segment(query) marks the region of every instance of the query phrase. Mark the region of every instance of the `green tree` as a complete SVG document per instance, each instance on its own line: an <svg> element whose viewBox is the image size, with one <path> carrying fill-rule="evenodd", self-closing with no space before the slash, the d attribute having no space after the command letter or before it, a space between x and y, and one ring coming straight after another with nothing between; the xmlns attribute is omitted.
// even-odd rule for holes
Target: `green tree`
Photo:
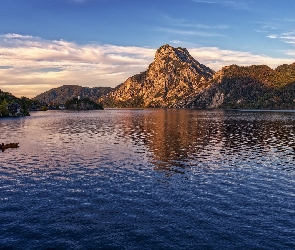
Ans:
<svg viewBox="0 0 295 250"><path fill-rule="evenodd" d="M7 106L8 104L6 100L5 100L1 102L0 105L0 116L1 116L5 117L9 115L9 110L8 112Z"/></svg>

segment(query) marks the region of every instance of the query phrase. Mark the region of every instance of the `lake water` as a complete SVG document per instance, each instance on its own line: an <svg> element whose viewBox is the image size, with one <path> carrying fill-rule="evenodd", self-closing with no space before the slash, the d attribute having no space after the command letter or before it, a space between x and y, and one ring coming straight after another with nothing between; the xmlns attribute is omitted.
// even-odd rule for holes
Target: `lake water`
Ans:
<svg viewBox="0 0 295 250"><path fill-rule="evenodd" d="M0 120L0 143L19 142L20 148L0 151L0 249L295 249L295 112L166 110L162 109L123 110L110 109L102 111L76 112L54 111L32 113L30 117Z"/></svg>

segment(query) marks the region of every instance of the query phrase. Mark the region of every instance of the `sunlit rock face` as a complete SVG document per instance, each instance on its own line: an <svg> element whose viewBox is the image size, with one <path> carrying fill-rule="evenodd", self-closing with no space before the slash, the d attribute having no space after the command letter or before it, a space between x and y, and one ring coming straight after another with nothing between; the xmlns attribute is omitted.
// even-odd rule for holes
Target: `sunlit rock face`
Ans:
<svg viewBox="0 0 295 250"><path fill-rule="evenodd" d="M185 107L186 103L192 98L201 90L207 87L209 80L213 78L214 71L194 59L185 48L175 48L168 45L163 45L156 52L154 60L149 66L146 71L131 77L127 79L124 83L120 85L112 92L105 99L106 106L135 107Z"/></svg>
<svg viewBox="0 0 295 250"><path fill-rule="evenodd" d="M194 59L185 48L174 48L169 45L164 45L157 50L153 61L145 72L133 76L117 87L105 97L102 100L106 107L153 107L176 108L186 108L205 109L209 108L238 109L295 109L295 63L288 65L282 65L274 69L264 65L241 66L235 65L230 65L224 67L216 73L212 70Z"/></svg>

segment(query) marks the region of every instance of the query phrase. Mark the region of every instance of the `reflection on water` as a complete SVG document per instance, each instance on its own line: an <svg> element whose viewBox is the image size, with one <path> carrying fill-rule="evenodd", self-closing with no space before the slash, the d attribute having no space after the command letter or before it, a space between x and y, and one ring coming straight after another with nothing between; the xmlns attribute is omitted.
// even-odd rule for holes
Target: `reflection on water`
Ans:
<svg viewBox="0 0 295 250"><path fill-rule="evenodd" d="M155 111L141 111L138 116L130 115L124 118L122 123L117 124L117 130L112 130L111 133L117 133L117 139L123 138L132 140L135 146L145 146L144 150L138 150L138 153L148 153L150 162L154 165L154 169L163 170L170 170L178 173L197 166L201 166L209 168L221 168L235 164L239 165L244 162L254 161L258 164L263 163L266 165L278 167L282 164L282 157L286 169L292 170L293 166L294 146L293 125L295 117L293 113L251 112L219 111L204 111L176 110L159 110Z"/></svg>
<svg viewBox="0 0 295 250"><path fill-rule="evenodd" d="M0 246L30 249L37 249L41 247L54 248L91 249L94 243L100 247L113 249L188 248L265 248L270 249L293 248L295 204L294 168L295 144L294 134L295 112L212 111L149 109L111 110L83 112L59 112L53 111L33 113L31 117L0 120L0 143L19 142L21 147L0 152Z"/></svg>

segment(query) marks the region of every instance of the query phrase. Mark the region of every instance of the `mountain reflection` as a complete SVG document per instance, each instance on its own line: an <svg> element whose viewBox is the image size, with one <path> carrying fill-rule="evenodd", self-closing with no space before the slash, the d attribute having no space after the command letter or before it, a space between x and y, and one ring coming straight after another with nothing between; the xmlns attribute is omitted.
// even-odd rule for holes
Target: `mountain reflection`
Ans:
<svg viewBox="0 0 295 250"><path fill-rule="evenodd" d="M149 140L148 147L153 154L153 158L152 162L155 166L155 170L170 170L182 173L185 169L190 167L190 163L189 159L192 154L199 151L210 143L211 138L216 132L214 126L207 124L202 118L202 113L198 113L186 111L185 112L177 110L160 110L148 119L145 119L145 130L154 135L153 140Z"/></svg>
<svg viewBox="0 0 295 250"><path fill-rule="evenodd" d="M145 109L111 109L100 112L58 112L34 113L30 118L14 120L4 119L0 124L1 131L0 138L4 143L9 143L12 138L20 143L20 147L13 156L13 161L9 160L10 154L2 154L8 163L14 164L16 160L23 165L35 165L38 161L38 168L75 167L87 165L92 168L101 167L108 167L116 169L127 168L152 168L157 171L163 171L167 176L175 173L186 174L190 172L218 171L226 168L247 170L254 167L264 166L289 170L294 170L295 148L294 132L295 112L270 112L207 110Z"/></svg>
<svg viewBox="0 0 295 250"><path fill-rule="evenodd" d="M243 166L244 163L259 164L270 163L281 157L285 157L285 164L291 164L294 157L295 146L294 141L293 126L294 114L280 114L268 112L213 111L179 110L170 110L161 109L151 112L145 112L143 116L138 117L132 121L133 130L129 135L136 144L141 145L145 145L155 170L164 171L170 171L178 173L183 173L192 168L210 168L233 167Z"/></svg>

